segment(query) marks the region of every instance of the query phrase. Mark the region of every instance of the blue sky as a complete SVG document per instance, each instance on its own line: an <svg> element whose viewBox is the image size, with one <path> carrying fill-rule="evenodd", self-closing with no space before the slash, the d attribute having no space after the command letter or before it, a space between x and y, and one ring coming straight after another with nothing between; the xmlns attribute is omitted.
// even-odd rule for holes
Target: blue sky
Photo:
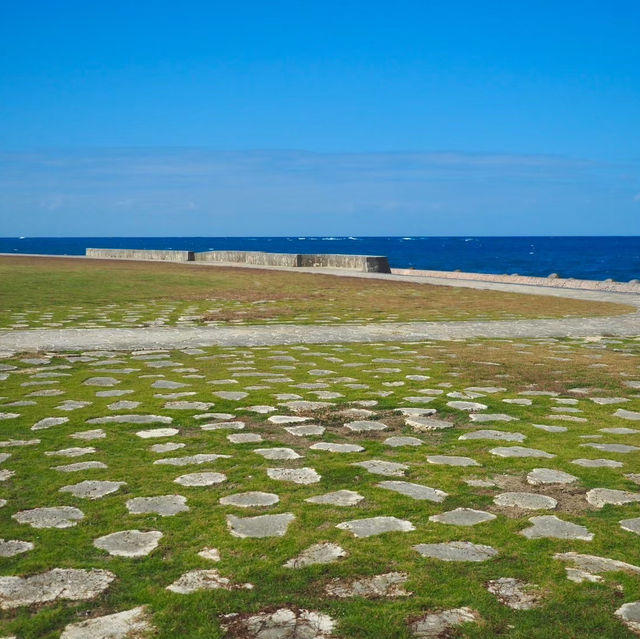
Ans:
<svg viewBox="0 0 640 639"><path fill-rule="evenodd" d="M259 235L640 234L640 2L601 1L337 2L218 2L92 2L26 0L0 3L0 235Z"/></svg>

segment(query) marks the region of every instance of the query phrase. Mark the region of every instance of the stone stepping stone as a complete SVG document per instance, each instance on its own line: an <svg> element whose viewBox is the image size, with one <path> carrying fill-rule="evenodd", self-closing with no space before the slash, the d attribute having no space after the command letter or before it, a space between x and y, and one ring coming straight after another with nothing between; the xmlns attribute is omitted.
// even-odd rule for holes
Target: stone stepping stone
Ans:
<svg viewBox="0 0 640 639"><path fill-rule="evenodd" d="M304 412L321 410L333 406L332 402L299 400L295 400L282 403L281 405L295 412Z"/></svg>
<svg viewBox="0 0 640 639"><path fill-rule="evenodd" d="M135 401L119 401L107 405L108 409L113 411L124 410L130 410L138 408L141 404L141 402Z"/></svg>
<svg viewBox="0 0 640 639"><path fill-rule="evenodd" d="M349 430L358 433L363 432L380 431L385 430L389 427L387 425L381 422L377 422L364 420L356 420L358 421L349 422L343 425Z"/></svg>
<svg viewBox="0 0 640 639"><path fill-rule="evenodd" d="M624 475L625 478L639 485L640 485L640 473L629 473Z"/></svg>
<svg viewBox="0 0 640 639"><path fill-rule="evenodd" d="M593 402L599 405L607 405L620 403L624 403L630 401L629 399L620 397L613 397L609 398L605 397L590 397L589 399Z"/></svg>
<svg viewBox="0 0 640 639"><path fill-rule="evenodd" d="M210 486L224 482L228 478L223 473L215 472L201 472L197 473L194 473L182 475L173 480L174 482L183 486L196 487Z"/></svg>
<svg viewBox="0 0 640 639"><path fill-rule="evenodd" d="M215 569L202 569L198 570L193 570L183 574L180 578L165 588L177 594L190 594L197 591L222 589L227 590L252 589L253 585L249 583L239 584L235 584L229 579L223 576Z"/></svg>
<svg viewBox="0 0 640 639"><path fill-rule="evenodd" d="M438 455L431 455L427 457L427 461L432 464L464 467L467 466L481 466L478 462L472 458L460 456Z"/></svg>
<svg viewBox="0 0 640 639"><path fill-rule="evenodd" d="M155 453L165 453L170 452L184 448L187 444L170 442L168 443L160 444L156 444L150 447L150 450Z"/></svg>
<svg viewBox="0 0 640 639"><path fill-rule="evenodd" d="M86 570L82 569L67 569L55 568L46 572L32 575L27 577L10 576L0 577L0 609L9 610L24 606L47 603L59 600L77 601L93 599L105 591L116 577L113 573L105 570L97 569Z"/></svg>
<svg viewBox="0 0 640 639"><path fill-rule="evenodd" d="M592 541L594 534L588 531L586 527L562 520L555 516L550 515L533 517L528 520L534 525L519 532L529 539L551 538L566 539L572 539L586 541Z"/></svg>
<svg viewBox="0 0 640 639"><path fill-rule="evenodd" d="M292 513L284 513L273 515L262 515L254 517L240 518L233 515L227 515L227 524L232 536L242 538L260 538L282 536L286 534L289 525L294 521L295 517Z"/></svg>
<svg viewBox="0 0 640 639"><path fill-rule="evenodd" d="M60 506L56 507L41 507L28 510L20 511L11 516L13 519L22 524L27 524L34 528L67 528L75 526L78 522L84 518L84 513L78 508L66 506Z"/></svg>
<svg viewBox="0 0 640 639"><path fill-rule="evenodd" d="M324 591L326 595L341 598L359 597L370 598L393 598L410 596L412 593L405 590L404 585L408 579L407 573L395 572L394 572L356 579L333 579L325 586Z"/></svg>
<svg viewBox="0 0 640 639"><path fill-rule="evenodd" d="M453 423L443 420L431 417L418 415L416 416L409 416L405 418L405 423L416 431L419 432L425 432L449 429L454 427Z"/></svg>
<svg viewBox="0 0 640 639"><path fill-rule="evenodd" d="M354 506L364 499L364 497L355 491L347 490L340 490L333 492L327 493L323 495L316 496L305 499L306 502L315 504L345 507Z"/></svg>
<svg viewBox="0 0 640 639"><path fill-rule="evenodd" d="M221 619L221 627L229 636L246 639L331 639L336 622L329 616L319 612L296 608L281 608L274 611L272 609L254 614L249 613L224 615Z"/></svg>
<svg viewBox="0 0 640 639"><path fill-rule="evenodd" d="M19 540L10 540L0 539L0 557L12 557L29 551L34 548L34 544L31 542Z"/></svg>
<svg viewBox="0 0 640 639"><path fill-rule="evenodd" d="M109 555L123 557L140 557L145 556L152 552L157 546L163 535L160 531L152 531L142 532L138 530L127 530L106 535L98 538L93 541L94 546L109 553Z"/></svg>
<svg viewBox="0 0 640 639"><path fill-rule="evenodd" d="M390 437L384 440L384 444L393 448L408 446L415 447L423 445L424 443L423 441L417 438L408 436L393 436L395 437Z"/></svg>
<svg viewBox="0 0 640 639"><path fill-rule="evenodd" d="M494 487L496 484L492 481L485 480L481 479L468 479L464 480L466 484L473 487L488 488Z"/></svg>
<svg viewBox="0 0 640 639"><path fill-rule="evenodd" d="M30 440L10 440L0 441L0 448L13 447L20 447L24 446L37 445L42 441L39 439L32 439Z"/></svg>
<svg viewBox="0 0 640 639"><path fill-rule="evenodd" d="M350 465L362 467L372 474L387 476L395 476L400 477L405 475L405 472L409 470L409 466L400 463L383 461L384 460L368 460L366 461L353 463Z"/></svg>
<svg viewBox="0 0 640 639"><path fill-rule="evenodd" d="M172 516L189 510L185 497L180 495L162 495L164 496L143 497L139 497L131 499L126 502L126 507L131 514L157 514L163 516Z"/></svg>
<svg viewBox="0 0 640 639"><path fill-rule="evenodd" d="M268 460L292 460L301 458L302 456L292 449L284 447L275 447L277 448L254 449L254 453L258 454Z"/></svg>
<svg viewBox="0 0 640 639"><path fill-rule="evenodd" d="M307 417L293 416L289 416L275 415L270 417L266 419L271 423L279 425L286 424L292 424L305 422L310 420L311 418Z"/></svg>
<svg viewBox="0 0 640 639"><path fill-rule="evenodd" d="M623 409L618 409L614 414L615 417L619 417L624 419L636 421L640 420L640 412L636 412Z"/></svg>
<svg viewBox="0 0 640 639"><path fill-rule="evenodd" d="M554 509L557 505L557 500L551 497L534 493L520 492L508 492L497 495L494 499L494 504L504 507L515 507L527 510Z"/></svg>
<svg viewBox="0 0 640 639"><path fill-rule="evenodd" d="M505 414L497 413L499 414L484 414L472 413L470 417L471 422L477 423L498 422L507 422L518 421L519 418L515 417Z"/></svg>
<svg viewBox="0 0 640 639"><path fill-rule="evenodd" d="M468 562L482 562L498 555L498 551L490 546L477 544L465 541L448 542L431 544L419 544L412 547L422 556L430 558L439 559L445 561Z"/></svg>
<svg viewBox="0 0 640 639"><path fill-rule="evenodd" d="M470 623L478 623L481 619L479 613L466 606L461 608L453 609L427 614L410 625L411 634L418 639L440 639L448 636L451 631L460 626Z"/></svg>
<svg viewBox="0 0 640 639"><path fill-rule="evenodd" d="M164 408L170 410L204 411L208 410L216 404L210 402L190 401L186 401L180 400L178 401L172 401L164 403Z"/></svg>
<svg viewBox="0 0 640 639"><path fill-rule="evenodd" d="M539 586L514 578L504 577L494 580L488 581L486 587L489 592L497 597L500 602L510 608L517 610L529 610L537 607L541 604L543 597L542 591Z"/></svg>
<svg viewBox="0 0 640 639"><path fill-rule="evenodd" d="M101 439L106 438L106 434L104 430L100 429L95 429L91 430L77 432L69 435L70 438L84 440L90 440Z"/></svg>
<svg viewBox="0 0 640 639"><path fill-rule="evenodd" d="M208 560L217 562L220 561L220 554L218 550L214 548L207 547L197 553L201 557Z"/></svg>
<svg viewBox="0 0 640 639"><path fill-rule="evenodd" d="M282 565L287 568L298 569L311 565L333 563L347 556L347 552L343 548L336 544L327 542L322 542L313 545L301 552L298 556L291 559Z"/></svg>
<svg viewBox="0 0 640 639"><path fill-rule="evenodd" d="M165 458L159 459L154 461L153 464L158 465L184 466L189 465L196 465L213 462L222 458L231 458L231 455L217 454L207 454L202 453L193 455L181 457Z"/></svg>
<svg viewBox="0 0 640 639"><path fill-rule="evenodd" d="M546 425L540 424L530 424L536 429L551 433L563 433L568 431L568 428L559 426Z"/></svg>
<svg viewBox="0 0 640 639"><path fill-rule="evenodd" d="M58 491L71 493L75 497L93 500L99 499L107 495L118 491L120 487L126 485L126 482L120 481L108 481L86 480L77 484L64 486Z"/></svg>
<svg viewBox="0 0 640 639"><path fill-rule="evenodd" d="M27 397L41 397L58 396L66 393L65 391L58 389L47 389L45 390L35 391L27 395Z"/></svg>
<svg viewBox="0 0 640 639"><path fill-rule="evenodd" d="M337 453L355 453L362 452L365 450L362 446L353 444L344 444L328 442L320 442L310 446L310 450L319 450Z"/></svg>
<svg viewBox="0 0 640 639"><path fill-rule="evenodd" d="M389 532L408 532L416 529L411 522L394 517L386 516L378 516L380 517L367 518L347 521L337 524L336 528L349 531L357 538L363 538L377 535Z"/></svg>
<svg viewBox="0 0 640 639"><path fill-rule="evenodd" d="M616 610L614 614L621 619L622 623L630 630L636 634L640 634L640 601L636 601L634 602L626 603Z"/></svg>
<svg viewBox="0 0 640 639"><path fill-rule="evenodd" d="M322 426L318 425L305 424L297 426L290 427L286 427L283 429L293 436L301 437L314 436L319 436L323 435L326 429Z"/></svg>
<svg viewBox="0 0 640 639"><path fill-rule="evenodd" d="M31 427L31 430L41 430L46 429L63 424L69 422L69 417L47 417L40 420Z"/></svg>
<svg viewBox="0 0 640 639"><path fill-rule="evenodd" d="M557 484L569 484L578 481L577 477L568 473L561 471L545 468L535 468L527 474L527 482L532 485Z"/></svg>
<svg viewBox="0 0 640 639"><path fill-rule="evenodd" d="M96 397L119 397L125 395L131 394L135 391L131 390L111 390L109 391L99 391L95 393Z"/></svg>
<svg viewBox="0 0 640 639"><path fill-rule="evenodd" d="M489 407L484 404L478 402L464 401L451 401L447 402L447 406L454 409L471 412L485 410Z"/></svg>
<svg viewBox="0 0 640 639"><path fill-rule="evenodd" d="M167 389L174 390L180 388L188 387L190 385L183 383L167 380L157 380L151 384L151 387L155 389Z"/></svg>
<svg viewBox="0 0 640 639"><path fill-rule="evenodd" d="M267 468L267 474L269 478L279 481L289 481L298 484L311 484L319 482L321 480L321 476L317 473L315 469L307 467L300 468L293 469L283 468Z"/></svg>
<svg viewBox="0 0 640 639"><path fill-rule="evenodd" d="M79 457L88 454L92 454L96 452L96 449L93 447L74 447L70 448L54 451L46 451L44 454L48 456Z"/></svg>
<svg viewBox="0 0 640 639"><path fill-rule="evenodd" d="M100 469L107 469L107 465L105 463L97 461L87 461L83 462L78 462L71 464L58 466L54 466L53 469L62 472L77 472L85 470Z"/></svg>
<svg viewBox="0 0 640 639"><path fill-rule="evenodd" d="M493 430L479 430L466 433L457 438L464 441L469 440L488 440L509 441L522 442L526 439L526 435L516 432L509 432Z"/></svg>
<svg viewBox="0 0 640 639"><path fill-rule="evenodd" d="M144 606L67 625L59 639L125 639L152 634L155 629L145 606Z"/></svg>
<svg viewBox="0 0 640 639"><path fill-rule="evenodd" d="M467 508L457 508L451 511L429 517L430 521L458 526L472 526L496 519L496 516L488 512Z"/></svg>
<svg viewBox="0 0 640 639"><path fill-rule="evenodd" d="M621 529L640 535L640 517L635 518L622 520L619 522Z"/></svg>
<svg viewBox="0 0 640 639"><path fill-rule="evenodd" d="M612 559L591 555L572 552L565 553L555 553L554 559L572 563L574 568L567 567L567 578L578 583L585 581L601 581L601 578L594 576L604 572L617 571L640 575L640 567L620 561Z"/></svg>
<svg viewBox="0 0 640 639"><path fill-rule="evenodd" d="M554 455L538 449L516 446L511 447L497 447L489 450L490 453L496 456L503 457L518 457L520 458L524 457L529 458L529 457L538 458L553 458L556 456Z"/></svg>
<svg viewBox="0 0 640 639"><path fill-rule="evenodd" d="M599 509L608 504L619 505L623 505L633 503L640 502L640 493L635 493L627 491L603 488L590 489L586 494L586 498L587 502Z"/></svg>
<svg viewBox="0 0 640 639"><path fill-rule="evenodd" d="M520 405L529 406L533 404L532 400L524 398L519 398L521 399L503 399L502 402L504 403L516 405Z"/></svg>
<svg viewBox="0 0 640 639"><path fill-rule="evenodd" d="M243 391L214 391L213 395L221 399L232 401L239 401L248 397L248 393Z"/></svg>
<svg viewBox="0 0 640 639"><path fill-rule="evenodd" d="M409 397L404 397L404 401L412 403L421 404L426 404L431 402L436 398L432 396L407 396Z"/></svg>
<svg viewBox="0 0 640 639"><path fill-rule="evenodd" d="M384 481L377 484L378 487L395 492L405 496L410 497L416 500L425 500L440 503L449 495L446 492L423 485L401 481Z"/></svg>
<svg viewBox="0 0 640 639"><path fill-rule="evenodd" d="M244 508L261 507L266 507L274 505L279 502L279 498L277 494L255 491L251 491L243 493L239 493L223 497L219 500L222 505L226 505Z"/></svg>
<svg viewBox="0 0 640 639"><path fill-rule="evenodd" d="M598 431L608 434L615 434L620 435L635 434L640 433L640 430L636 429L621 427L615 428L602 428Z"/></svg>
<svg viewBox="0 0 640 639"><path fill-rule="evenodd" d="M157 423L168 424L172 423L173 418L168 416L148 415L125 414L121 415L113 415L89 419L86 423L91 424L150 424Z"/></svg>
<svg viewBox="0 0 640 639"><path fill-rule="evenodd" d="M56 407L56 410L64 411L68 412L79 409L83 408L92 404L92 402L86 401L81 401L67 400L61 404Z"/></svg>
<svg viewBox="0 0 640 639"><path fill-rule="evenodd" d="M168 437L173 436L179 433L179 430L175 428L156 428L158 429L153 429L137 431L136 434L139 437L143 439L156 438Z"/></svg>
<svg viewBox="0 0 640 639"><path fill-rule="evenodd" d="M614 468L618 468L623 466L623 463L618 461L605 459L584 459L576 459L571 461L571 463L584 467L595 468L603 467Z"/></svg>
<svg viewBox="0 0 640 639"><path fill-rule="evenodd" d="M640 447L622 444L608 444L588 443L586 444L581 444L582 447L588 447L605 452L610 452L614 453L625 454L633 452L640 451Z"/></svg>
<svg viewBox="0 0 640 639"><path fill-rule="evenodd" d="M243 430L245 426L244 422L240 421L225 421L221 422L204 424L200 426L201 430L206 431L229 430Z"/></svg>
<svg viewBox="0 0 640 639"><path fill-rule="evenodd" d="M120 384L122 381L112 377L93 377L84 381L83 385L89 386L110 387Z"/></svg>
<svg viewBox="0 0 640 639"><path fill-rule="evenodd" d="M360 419L368 417L374 415L375 413L374 411L362 408L349 408L339 411L338 410L338 414L345 417L355 419Z"/></svg>
<svg viewBox="0 0 640 639"><path fill-rule="evenodd" d="M251 443L258 443L263 441L262 435L255 433L234 433L226 436L227 440L234 444Z"/></svg>

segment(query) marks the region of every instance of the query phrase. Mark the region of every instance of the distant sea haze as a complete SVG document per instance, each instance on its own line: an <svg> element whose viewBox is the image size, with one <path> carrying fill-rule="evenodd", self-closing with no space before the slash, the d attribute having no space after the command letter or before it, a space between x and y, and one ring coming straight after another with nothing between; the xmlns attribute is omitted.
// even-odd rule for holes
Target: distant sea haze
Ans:
<svg viewBox="0 0 640 639"><path fill-rule="evenodd" d="M154 237L124 238L120 237L80 238L0 238L0 252L19 254L83 255L86 248L119 248L164 249L203 251L214 250L246 250L293 253L328 253L386 255L392 267L488 273L545 276L555 272L562 277L598 280L610 278L622 282L640 278L640 236L610 237L385 237L310 236L306 237Z"/></svg>

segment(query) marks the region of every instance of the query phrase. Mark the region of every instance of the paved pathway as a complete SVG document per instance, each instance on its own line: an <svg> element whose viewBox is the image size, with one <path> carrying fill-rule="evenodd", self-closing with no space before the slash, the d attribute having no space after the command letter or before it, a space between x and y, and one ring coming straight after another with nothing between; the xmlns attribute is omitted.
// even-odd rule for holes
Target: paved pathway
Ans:
<svg viewBox="0 0 640 639"><path fill-rule="evenodd" d="M298 272L303 271L349 277L357 277L492 290L629 304L637 308L633 313L609 317L525 320L388 323L318 325L282 325L227 327L164 327L96 329L41 329L0 331L0 350L16 352L94 350L105 349L128 350L209 346L250 346L304 343L309 344L353 342L444 340L485 337L498 338L570 337L603 335L626 336L640 336L640 294L550 288L537 286L480 281L397 275L388 275L319 269L294 269Z"/></svg>

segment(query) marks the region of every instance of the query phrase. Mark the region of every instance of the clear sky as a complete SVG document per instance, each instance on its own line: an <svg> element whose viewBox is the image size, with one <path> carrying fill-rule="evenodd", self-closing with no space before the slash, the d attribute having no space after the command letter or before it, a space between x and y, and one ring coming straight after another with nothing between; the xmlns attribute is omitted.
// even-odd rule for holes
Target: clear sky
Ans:
<svg viewBox="0 0 640 639"><path fill-rule="evenodd" d="M0 235L257 235L640 234L640 1L568 0L313 1L243 0L122 1L9 0L0 3Z"/></svg>

